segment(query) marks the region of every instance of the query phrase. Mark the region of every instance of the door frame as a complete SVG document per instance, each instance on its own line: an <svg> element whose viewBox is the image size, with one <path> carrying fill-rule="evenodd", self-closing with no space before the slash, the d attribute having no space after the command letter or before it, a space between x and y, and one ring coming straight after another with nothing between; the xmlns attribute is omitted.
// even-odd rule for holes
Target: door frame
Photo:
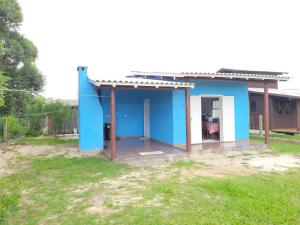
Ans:
<svg viewBox="0 0 300 225"><path fill-rule="evenodd" d="M206 94L202 94L200 95L191 95L191 97L197 97L201 98L200 103L201 101L201 107L200 111L201 115L201 129L200 127L201 137L202 137L203 133L202 135L202 99L205 98L218 98L220 103L220 110L219 127L219 132L220 132L219 136L220 136L218 141L216 142L220 142L224 141L220 138L223 137L223 118L223 112L222 108L223 100L223 95L218 95ZM191 143L194 144L199 144L203 143L203 139L201 138L201 142L199 143ZM191 118L193 118L192 111L191 112ZM191 135L193 135L192 132ZM191 103L192 105L192 100ZM191 122L192 124L192 121Z"/></svg>
<svg viewBox="0 0 300 225"><path fill-rule="evenodd" d="M223 95L201 95L202 100L204 98L215 98L219 99L219 114L220 112L219 121L219 140L216 140L216 142L220 142L222 141L223 133L223 120L222 122L223 118L223 112L222 108L223 100ZM202 111L202 104L201 106L201 113Z"/></svg>

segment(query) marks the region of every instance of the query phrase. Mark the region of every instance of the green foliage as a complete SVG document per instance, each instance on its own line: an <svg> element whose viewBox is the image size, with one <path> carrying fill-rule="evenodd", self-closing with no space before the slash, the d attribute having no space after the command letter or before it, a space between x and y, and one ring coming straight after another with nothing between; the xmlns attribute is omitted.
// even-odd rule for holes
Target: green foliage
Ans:
<svg viewBox="0 0 300 225"><path fill-rule="evenodd" d="M28 128L27 135L32 136L38 136L42 134L45 121L45 111L46 105L45 100L43 97L39 96L35 96L26 106L26 115L28 123Z"/></svg>
<svg viewBox="0 0 300 225"><path fill-rule="evenodd" d="M1 0L0 3L0 31L2 31L6 29L15 29L20 26L21 23L23 19L20 6L16 0Z"/></svg>
<svg viewBox="0 0 300 225"><path fill-rule="evenodd" d="M1 89L5 89L7 86L7 81L9 78L5 76L4 76L2 71L0 71L0 107L4 105L4 91Z"/></svg>
<svg viewBox="0 0 300 225"><path fill-rule="evenodd" d="M50 119L53 123L53 124L55 135L62 132L63 129L66 121L70 120L70 119L72 115L72 110L70 107L70 106L60 102L54 102L52 103L48 103L46 106L46 111L49 112L51 112L51 114L49 113L49 121Z"/></svg>
<svg viewBox="0 0 300 225"><path fill-rule="evenodd" d="M25 123L24 120L22 120L18 118L11 115L10 115L8 116L7 117L8 137L10 139L20 137L25 135L27 131L27 128ZM2 117L0 123L0 131L1 137L3 134L3 129L5 117Z"/></svg>
<svg viewBox="0 0 300 225"><path fill-rule="evenodd" d="M5 105L0 108L0 113L7 115L13 113L24 113L27 104L33 96L33 94L42 90L44 83L44 77L38 69L35 64L38 53L37 49L32 42L19 33L18 29L22 21L22 13L19 4L14 0L2 0L0 4L0 54L0 71L3 71L6 76L10 78L7 82L7 88L10 89L28 90L30 92L14 92L8 91L4 93Z"/></svg>

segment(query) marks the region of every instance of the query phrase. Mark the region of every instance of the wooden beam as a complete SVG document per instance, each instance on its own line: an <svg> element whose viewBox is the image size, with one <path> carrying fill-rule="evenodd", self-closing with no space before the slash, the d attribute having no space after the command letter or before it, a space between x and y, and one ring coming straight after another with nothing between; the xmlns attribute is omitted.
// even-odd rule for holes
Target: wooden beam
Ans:
<svg viewBox="0 0 300 225"><path fill-rule="evenodd" d="M190 90L191 89L187 88L185 90L185 95L186 117L186 148L189 153L191 150L191 124L190 107Z"/></svg>
<svg viewBox="0 0 300 225"><path fill-rule="evenodd" d="M300 131L300 101L298 98L295 102L296 108L296 123L297 131Z"/></svg>
<svg viewBox="0 0 300 225"><path fill-rule="evenodd" d="M115 101L115 88L111 87L113 88L110 88L110 121L111 125L110 130L110 134L111 152L111 160L114 160L116 157L116 115L115 110L116 112Z"/></svg>
<svg viewBox="0 0 300 225"><path fill-rule="evenodd" d="M265 82L264 87L264 121L265 137L265 143L268 144L269 144L269 125L270 121L269 116L269 99L268 86L268 82Z"/></svg>
<svg viewBox="0 0 300 225"><path fill-rule="evenodd" d="M178 88L170 87L162 87L158 85L158 88L154 87L150 87L140 86L135 87L131 85L125 86L125 85L120 86L117 85L113 88L120 90L118 89L123 90L182 90L186 88L184 87L176 87ZM102 85L99 87L106 88L110 88L113 86L111 85Z"/></svg>

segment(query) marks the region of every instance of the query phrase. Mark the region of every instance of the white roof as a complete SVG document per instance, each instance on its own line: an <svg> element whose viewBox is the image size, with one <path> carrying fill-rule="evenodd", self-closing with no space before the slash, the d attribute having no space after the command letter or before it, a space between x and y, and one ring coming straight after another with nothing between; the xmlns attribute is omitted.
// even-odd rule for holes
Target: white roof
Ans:
<svg viewBox="0 0 300 225"><path fill-rule="evenodd" d="M180 82L161 80L150 79L132 78L113 78L111 79L101 79L99 80L89 79L90 83L91 83L96 86L132 86L136 88L139 87L154 87L158 88L161 87L182 88L193 88L194 84L192 83Z"/></svg>
<svg viewBox="0 0 300 225"><path fill-rule="evenodd" d="M175 78L173 79L185 77L204 78L217 78L238 79L243 79L250 80L248 79L255 80L275 80L286 81L291 77L284 75L276 75L256 74L232 73L215 73L195 72L179 72L181 73L175 72L150 72L132 71L130 76L127 77L142 77L142 76L146 78L148 76L170 77L171 77Z"/></svg>
<svg viewBox="0 0 300 225"><path fill-rule="evenodd" d="M300 90L294 89L287 89L283 90L275 89L269 89L268 91L270 95L286 97L296 98L300 98ZM249 92L262 94L264 93L264 89L260 88L249 88Z"/></svg>

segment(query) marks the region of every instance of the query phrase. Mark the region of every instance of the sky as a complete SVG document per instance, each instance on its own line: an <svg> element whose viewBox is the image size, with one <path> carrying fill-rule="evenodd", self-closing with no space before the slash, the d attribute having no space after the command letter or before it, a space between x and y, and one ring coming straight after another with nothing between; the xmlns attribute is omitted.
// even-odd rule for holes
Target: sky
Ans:
<svg viewBox="0 0 300 225"><path fill-rule="evenodd" d="M26 37L33 41L39 51L37 65L46 78L46 86L42 94L46 97L65 99L77 99L77 66L88 66L88 74L93 77L104 78L118 77L127 75L134 70L144 71L175 72L215 72L222 67L239 69L281 71L289 72L293 78L288 82L281 84L279 88L300 89L300 79L300 24L299 1L287 0L278 1L274 0L218 0L195 1L187 0L178 1L158 0L42 0L19 0L23 13L24 19L21 31Z"/></svg>

